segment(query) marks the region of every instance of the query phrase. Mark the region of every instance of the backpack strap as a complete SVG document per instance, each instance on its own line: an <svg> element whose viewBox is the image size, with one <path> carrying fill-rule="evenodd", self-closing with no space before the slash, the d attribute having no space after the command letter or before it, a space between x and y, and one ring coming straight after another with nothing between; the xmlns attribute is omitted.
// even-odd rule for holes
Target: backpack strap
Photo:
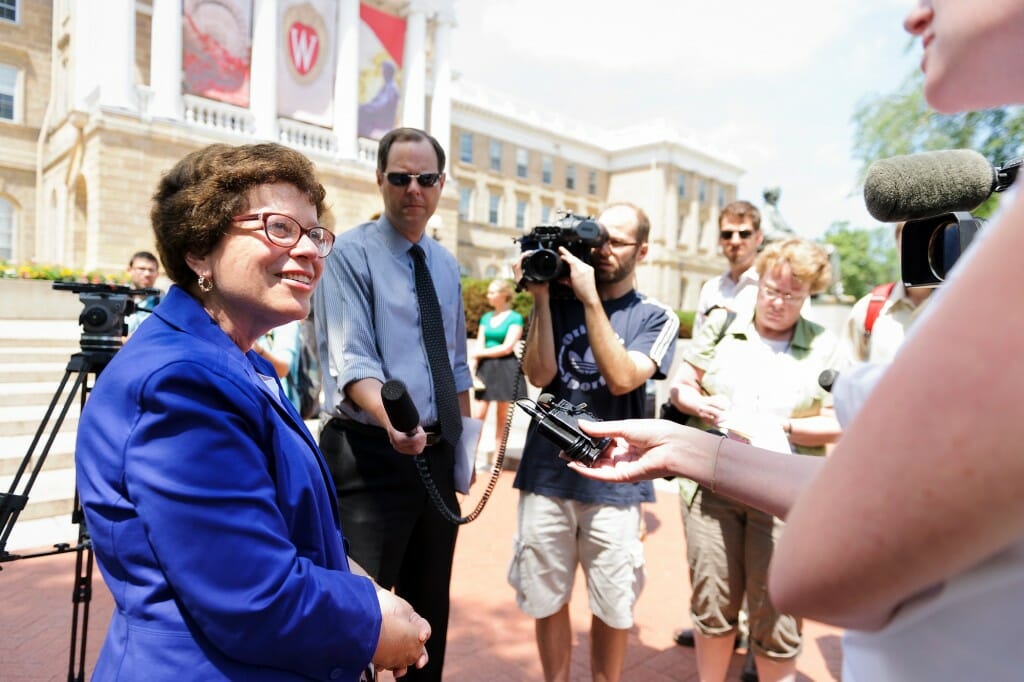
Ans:
<svg viewBox="0 0 1024 682"><path fill-rule="evenodd" d="M716 338L715 343L716 346L722 340L728 329L737 316L736 311L728 310L724 323Z"/></svg>
<svg viewBox="0 0 1024 682"><path fill-rule="evenodd" d="M869 301L864 321L864 330L867 335L871 334L874 325L880 313L882 307L891 293L896 282L884 283L873 288Z"/></svg>

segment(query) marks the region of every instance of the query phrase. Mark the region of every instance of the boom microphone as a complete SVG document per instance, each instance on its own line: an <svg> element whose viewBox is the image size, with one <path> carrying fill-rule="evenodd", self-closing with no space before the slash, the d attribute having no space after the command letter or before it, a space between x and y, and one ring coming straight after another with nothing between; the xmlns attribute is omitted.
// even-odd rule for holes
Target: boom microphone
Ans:
<svg viewBox="0 0 1024 682"><path fill-rule="evenodd" d="M995 169L981 154L972 150L963 149L927 152L894 157L876 161L869 167L864 186L864 197L867 210L876 219L882 222L896 222L920 219L957 211L970 211L978 207L995 191L1003 191L1014 181L1020 159Z"/></svg>
<svg viewBox="0 0 1024 682"><path fill-rule="evenodd" d="M381 397L384 409L392 425L396 430L404 432L409 435L414 434L419 424L419 416L418 411L407 391L405 384L401 380L392 379L383 384L381 390Z"/></svg>

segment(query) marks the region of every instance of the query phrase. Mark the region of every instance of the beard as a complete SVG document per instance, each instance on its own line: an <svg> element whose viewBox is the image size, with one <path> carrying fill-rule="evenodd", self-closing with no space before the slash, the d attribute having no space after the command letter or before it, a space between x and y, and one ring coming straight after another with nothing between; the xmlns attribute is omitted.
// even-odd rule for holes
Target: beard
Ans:
<svg viewBox="0 0 1024 682"><path fill-rule="evenodd" d="M620 260L618 266L611 270L596 269L595 276L597 282L611 284L620 282L632 276L635 268L636 257L634 256L627 260Z"/></svg>

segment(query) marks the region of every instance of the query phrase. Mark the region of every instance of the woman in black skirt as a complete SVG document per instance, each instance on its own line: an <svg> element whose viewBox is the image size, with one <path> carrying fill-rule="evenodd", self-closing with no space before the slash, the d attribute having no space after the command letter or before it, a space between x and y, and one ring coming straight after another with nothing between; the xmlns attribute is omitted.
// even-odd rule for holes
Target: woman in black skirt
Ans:
<svg viewBox="0 0 1024 682"><path fill-rule="evenodd" d="M484 314L480 320L477 346L471 353L471 361L475 366L475 375L484 385L483 389L477 392L474 417L484 421L492 401L497 404L495 440L495 451L500 446L505 424L508 419L511 402L525 395L525 380L520 373L519 361L513 351L523 335L523 317L509 307L513 296L513 289L509 280L497 279L489 284L486 296L489 304L494 310ZM478 468L485 469L490 467L494 451L490 451Z"/></svg>

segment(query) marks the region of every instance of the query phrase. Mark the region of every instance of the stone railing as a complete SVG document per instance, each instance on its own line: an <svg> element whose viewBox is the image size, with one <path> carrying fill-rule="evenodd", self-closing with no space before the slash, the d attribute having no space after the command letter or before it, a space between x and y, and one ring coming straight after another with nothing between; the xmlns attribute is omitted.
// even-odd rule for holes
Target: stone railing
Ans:
<svg viewBox="0 0 1024 682"><path fill-rule="evenodd" d="M332 156L337 153L338 146L336 137L332 130L290 119L278 118L278 136L281 143L294 148Z"/></svg>
<svg viewBox="0 0 1024 682"><path fill-rule="evenodd" d="M185 120L187 124L248 136L253 136L255 132L254 118L251 112L247 109L191 95L184 95Z"/></svg>
<svg viewBox="0 0 1024 682"><path fill-rule="evenodd" d="M361 137L357 141L357 160L372 167L376 167L377 161L377 153L380 141Z"/></svg>

